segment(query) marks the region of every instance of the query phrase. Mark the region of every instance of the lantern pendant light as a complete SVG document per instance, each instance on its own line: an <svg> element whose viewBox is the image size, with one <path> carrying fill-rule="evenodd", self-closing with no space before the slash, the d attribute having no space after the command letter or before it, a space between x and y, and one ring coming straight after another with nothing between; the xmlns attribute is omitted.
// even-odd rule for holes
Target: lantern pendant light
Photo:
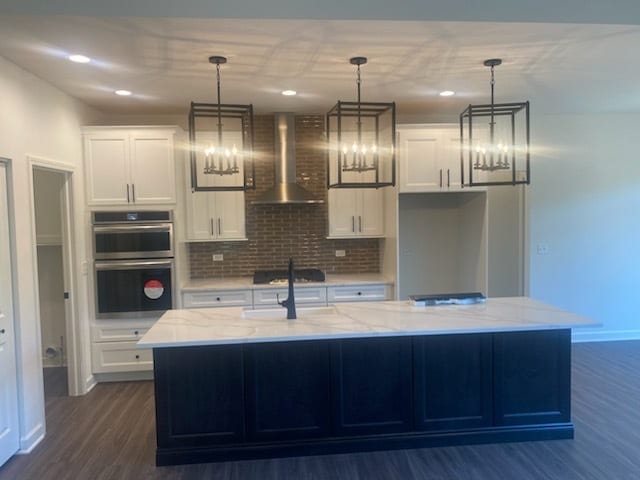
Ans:
<svg viewBox="0 0 640 480"><path fill-rule="evenodd" d="M339 102L326 114L327 141L328 145L328 169L327 184L328 188L376 188L395 185L395 103L361 102L361 66L367 63L367 57L352 57L349 62L357 67L357 102Z"/></svg>
<svg viewBox="0 0 640 480"><path fill-rule="evenodd" d="M494 89L495 83L494 68L502 63L502 59L488 59L483 63L491 70L491 104L470 105L460 114L461 168L461 182L463 187L530 184L530 151L529 102L511 103L494 103Z"/></svg>
<svg viewBox="0 0 640 480"><path fill-rule="evenodd" d="M226 56L210 56L209 62L216 65L217 93L217 104L212 104L192 102L189 115L189 132L192 191L203 191L245 190L255 187L255 170L253 160L253 105L233 105L221 103L220 65L227 63Z"/></svg>

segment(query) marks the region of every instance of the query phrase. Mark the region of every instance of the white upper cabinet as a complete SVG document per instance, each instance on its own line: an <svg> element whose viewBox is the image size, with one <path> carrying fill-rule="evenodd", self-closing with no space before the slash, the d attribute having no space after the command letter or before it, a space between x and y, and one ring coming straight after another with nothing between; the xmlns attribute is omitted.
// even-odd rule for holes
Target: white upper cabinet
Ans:
<svg viewBox="0 0 640 480"><path fill-rule="evenodd" d="M190 241L201 241L246 240L245 219L245 195L243 191L193 192L187 188L186 211L186 239Z"/></svg>
<svg viewBox="0 0 640 480"><path fill-rule="evenodd" d="M351 189L347 188L334 188L329 190L328 198L329 218L329 238L379 237L384 236L384 222L383 193L382 189L360 188Z"/></svg>
<svg viewBox="0 0 640 480"><path fill-rule="evenodd" d="M460 139L459 126L454 124L435 124L437 125L398 126L399 159L399 193L422 192L444 192L461 190L460 153Z"/></svg>
<svg viewBox="0 0 640 480"><path fill-rule="evenodd" d="M174 139L176 128L158 127L133 128L129 127L89 127L84 129L84 150L88 201L89 205L125 205L170 204L176 202L176 187Z"/></svg>

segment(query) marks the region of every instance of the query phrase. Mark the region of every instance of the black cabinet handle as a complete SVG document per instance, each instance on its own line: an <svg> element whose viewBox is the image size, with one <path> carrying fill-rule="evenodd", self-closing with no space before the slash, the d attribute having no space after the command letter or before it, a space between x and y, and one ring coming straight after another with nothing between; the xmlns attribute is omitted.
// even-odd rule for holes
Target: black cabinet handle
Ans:
<svg viewBox="0 0 640 480"><path fill-rule="evenodd" d="M137 329L135 332L134 330L134 335L136 335L136 337L139 333L139 332Z"/></svg>
<svg viewBox="0 0 640 480"><path fill-rule="evenodd" d="M136 359L139 359L140 357L137 353L135 356Z"/></svg>
<svg viewBox="0 0 640 480"><path fill-rule="evenodd" d="M221 301L221 298L220 297L216 297L216 301Z"/></svg>
<svg viewBox="0 0 640 480"><path fill-rule="evenodd" d="M0 329L0 334L4 334L5 333L5 329L3 328L4 329Z"/></svg>
<svg viewBox="0 0 640 480"><path fill-rule="evenodd" d="M359 291L358 293L357 291L357 295L360 296L362 295L362 292Z"/></svg>

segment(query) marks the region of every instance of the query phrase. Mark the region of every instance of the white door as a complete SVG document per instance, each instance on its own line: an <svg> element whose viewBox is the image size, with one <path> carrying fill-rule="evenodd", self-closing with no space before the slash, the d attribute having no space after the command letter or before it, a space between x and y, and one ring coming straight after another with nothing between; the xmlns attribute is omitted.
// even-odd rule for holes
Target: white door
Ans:
<svg viewBox="0 0 640 480"><path fill-rule="evenodd" d="M0 288L0 465L4 464L19 448L18 415L15 352L15 338L12 299L9 236L7 186L6 165L0 161L0 284L4 287Z"/></svg>

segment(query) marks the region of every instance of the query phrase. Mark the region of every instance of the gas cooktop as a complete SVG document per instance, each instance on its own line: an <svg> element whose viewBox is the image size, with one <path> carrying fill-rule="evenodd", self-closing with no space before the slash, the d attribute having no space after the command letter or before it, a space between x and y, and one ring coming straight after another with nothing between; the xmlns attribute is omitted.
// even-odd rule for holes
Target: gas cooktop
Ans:
<svg viewBox="0 0 640 480"><path fill-rule="evenodd" d="M254 284L262 284L283 285L287 285L287 270L256 270L252 279ZM305 268L301 269L294 269L294 283L315 282L325 282L325 275L321 270L313 268Z"/></svg>

